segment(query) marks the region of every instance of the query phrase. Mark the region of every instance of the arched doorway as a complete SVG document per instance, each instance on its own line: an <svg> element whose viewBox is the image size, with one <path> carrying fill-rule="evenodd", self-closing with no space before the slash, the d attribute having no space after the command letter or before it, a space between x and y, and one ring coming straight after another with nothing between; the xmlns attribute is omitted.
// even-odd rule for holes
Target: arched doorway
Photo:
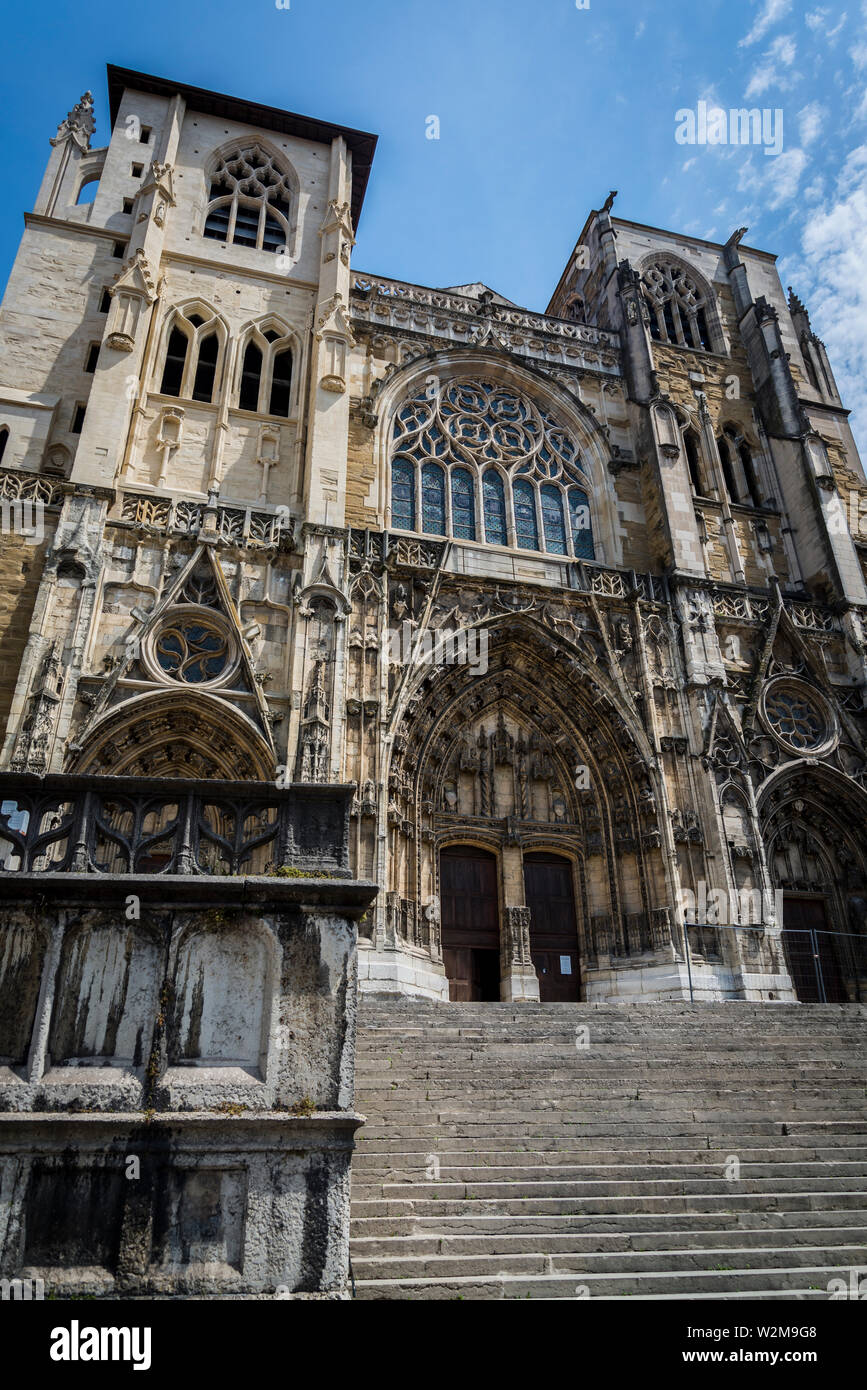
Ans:
<svg viewBox="0 0 867 1390"><path fill-rule="evenodd" d="M797 997L800 1002L848 1002L850 998L841 964L838 940L830 931L827 896L803 896L785 892L783 899L783 940L787 963Z"/></svg>
<svg viewBox="0 0 867 1390"><path fill-rule="evenodd" d="M444 848L440 857L440 880L442 953L452 1001L498 1001L500 997L500 944L497 860L494 854L468 844Z"/></svg>
<svg viewBox="0 0 867 1390"><path fill-rule="evenodd" d="M867 912L867 857L862 829L867 808L863 790L831 768L800 767L784 771L763 786L759 803L768 869L774 889L782 895L783 940L786 962L797 998L802 1002L858 1002L867 997Z"/></svg>
<svg viewBox="0 0 867 1390"><path fill-rule="evenodd" d="M572 866L569 859L545 851L524 854L524 872L526 903L530 911L530 945L531 959L538 978L541 1002L577 1002L580 998L580 979L578 945Z"/></svg>

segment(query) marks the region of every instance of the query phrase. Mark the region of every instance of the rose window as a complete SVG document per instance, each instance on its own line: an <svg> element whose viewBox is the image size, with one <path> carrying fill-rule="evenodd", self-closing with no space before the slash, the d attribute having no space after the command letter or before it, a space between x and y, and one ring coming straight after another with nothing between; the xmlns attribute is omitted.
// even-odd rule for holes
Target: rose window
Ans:
<svg viewBox="0 0 867 1390"><path fill-rule="evenodd" d="M239 658L236 644L220 616L189 605L178 605L150 635L143 652L147 664L159 679L200 687L226 683L235 671Z"/></svg>
<svg viewBox="0 0 867 1390"><path fill-rule="evenodd" d="M765 717L769 727L780 741L795 752L802 753L812 752L822 747L829 739L831 732L829 721L818 700L812 692L793 685L772 686L765 697L764 706Z"/></svg>

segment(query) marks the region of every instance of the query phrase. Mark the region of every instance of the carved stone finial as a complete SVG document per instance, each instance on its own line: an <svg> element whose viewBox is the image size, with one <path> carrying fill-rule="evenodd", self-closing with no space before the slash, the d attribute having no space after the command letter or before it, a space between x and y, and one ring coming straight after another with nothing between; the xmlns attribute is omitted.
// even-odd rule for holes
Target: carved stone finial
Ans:
<svg viewBox="0 0 867 1390"><path fill-rule="evenodd" d="M82 96L79 101L69 112L58 128L57 135L58 140L69 134L75 137L79 144L84 148L90 148L90 138L95 128L95 121L93 111L93 97L91 92L87 91Z"/></svg>

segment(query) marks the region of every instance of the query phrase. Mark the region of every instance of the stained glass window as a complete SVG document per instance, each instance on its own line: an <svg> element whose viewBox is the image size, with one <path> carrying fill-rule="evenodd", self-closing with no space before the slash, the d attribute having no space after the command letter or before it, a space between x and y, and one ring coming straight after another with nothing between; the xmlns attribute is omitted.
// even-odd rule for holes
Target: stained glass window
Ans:
<svg viewBox="0 0 867 1390"><path fill-rule="evenodd" d="M511 543L530 550L546 549L549 553L594 558L585 469L576 444L560 423L529 397L496 381L472 378L445 381L403 403L393 421L393 526L414 531L418 524L425 533L506 546ZM420 502L415 499L413 466L420 468ZM515 534L510 529L514 514Z"/></svg>
<svg viewBox="0 0 867 1390"><path fill-rule="evenodd" d="M225 668L229 657L229 645L225 635L207 624L193 621L172 623L164 627L157 638L156 653L159 665L166 674L179 681L197 684L216 679Z"/></svg>
<svg viewBox="0 0 867 1390"><path fill-rule="evenodd" d="M594 545L590 512L587 495L582 489L571 488L568 495L570 518L574 553L577 558L594 560Z"/></svg>
<svg viewBox="0 0 867 1390"><path fill-rule="evenodd" d="M493 469L488 469L483 476L483 496L485 531L485 538L488 543L506 546L508 542L504 485L500 474Z"/></svg>
<svg viewBox="0 0 867 1390"><path fill-rule="evenodd" d="M392 463L392 524L396 529L415 530L415 470L413 464L403 459L398 459Z"/></svg>
<svg viewBox="0 0 867 1390"><path fill-rule="evenodd" d="M536 516L535 491L533 485L524 479L516 479L513 485L513 490L517 544L521 548L539 550L538 529Z"/></svg>
<svg viewBox="0 0 867 1390"><path fill-rule="evenodd" d="M446 535L445 514L445 482L442 468L435 464L425 464L422 469L422 529L426 534Z"/></svg>
<svg viewBox="0 0 867 1390"><path fill-rule="evenodd" d="M475 540L476 536L475 521L475 506L473 476L465 469L454 469L451 476L452 504L452 533L457 538Z"/></svg>

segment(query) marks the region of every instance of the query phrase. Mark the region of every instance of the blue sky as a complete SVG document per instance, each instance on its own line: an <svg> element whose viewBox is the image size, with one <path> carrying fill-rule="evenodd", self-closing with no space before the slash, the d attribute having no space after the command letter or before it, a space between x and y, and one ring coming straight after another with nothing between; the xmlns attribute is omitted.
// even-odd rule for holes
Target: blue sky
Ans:
<svg viewBox="0 0 867 1390"><path fill-rule="evenodd" d="M146 7L82 0L72 6L6 8L3 92L7 140L6 193L0 213L0 283L5 284L22 228L21 212L32 206L56 126L85 89L95 92L98 146L108 140L105 63L122 65L373 131L380 136L354 258L355 267L437 286L481 279L521 305L544 309L589 210L618 188L617 215L718 240L748 224L748 243L779 253L784 285L793 284L812 311L814 327L826 340L849 406L857 408L867 358L867 0L699 0L592 0L582 9L572 0L290 0L290 9L278 9L275 0L148 0ZM677 143L675 113L702 102L783 110L783 153L768 157L760 147ZM427 139L430 115L439 119L439 140Z"/></svg>

